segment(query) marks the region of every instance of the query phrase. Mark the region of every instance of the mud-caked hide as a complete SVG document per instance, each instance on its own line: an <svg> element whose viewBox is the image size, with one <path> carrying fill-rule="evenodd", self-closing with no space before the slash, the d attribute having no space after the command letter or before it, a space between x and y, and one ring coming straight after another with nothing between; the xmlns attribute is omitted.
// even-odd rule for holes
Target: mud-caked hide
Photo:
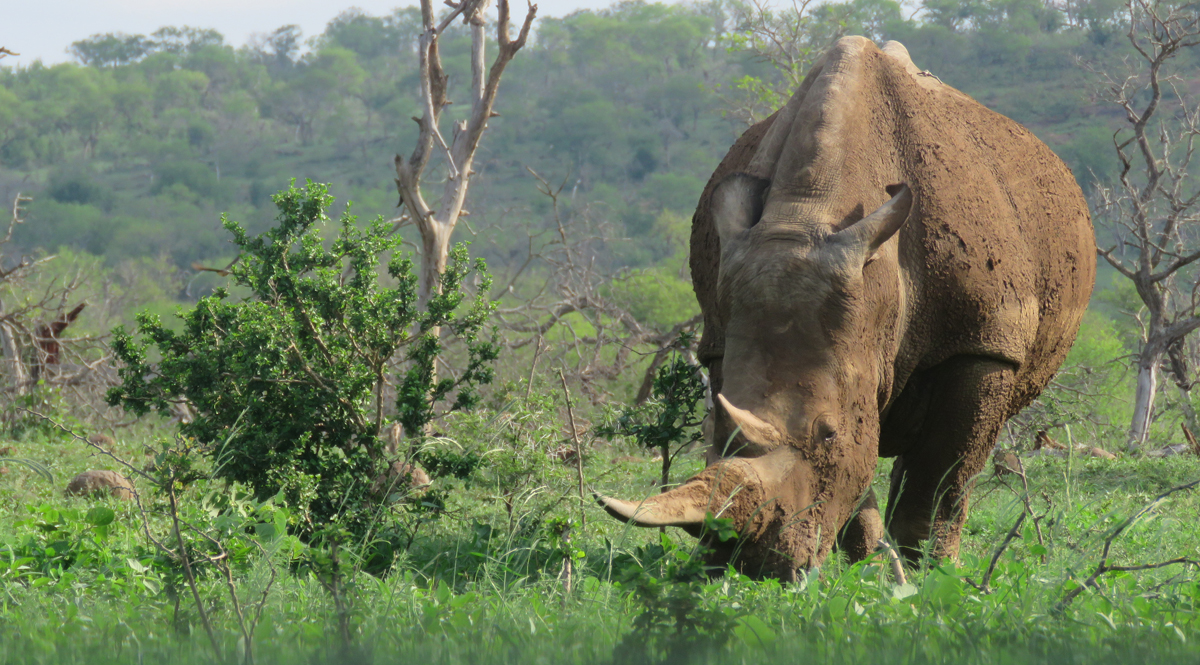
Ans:
<svg viewBox="0 0 1200 665"><path fill-rule="evenodd" d="M643 526L681 526L699 535L707 513L732 519L742 535L736 542L712 543L714 564L731 561L747 574L791 578L798 569L820 564L838 546L856 560L866 556L886 530L910 559L932 538L936 555L956 555L972 477L982 470L1004 421L1035 399L1066 357L1088 301L1095 276L1094 238L1086 204L1069 168L1027 130L917 69L898 42L877 46L862 37L846 37L821 58L785 107L741 136L705 188L693 220L691 268L705 323L699 357L709 370L714 399L708 468L672 491L635 503L600 496L601 505L618 518ZM880 513L870 485L879 457L895 457L886 515Z"/></svg>

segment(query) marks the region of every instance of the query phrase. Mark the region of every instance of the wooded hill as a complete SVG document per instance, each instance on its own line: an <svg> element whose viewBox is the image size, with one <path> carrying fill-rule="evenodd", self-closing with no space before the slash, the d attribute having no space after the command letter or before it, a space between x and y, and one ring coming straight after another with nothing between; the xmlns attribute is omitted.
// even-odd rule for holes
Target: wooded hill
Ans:
<svg viewBox="0 0 1200 665"><path fill-rule="evenodd" d="M350 9L310 38L289 25L236 50L214 30L166 27L150 35L98 34L71 47L78 64L43 65L9 58L0 69L0 197L9 202L18 190L36 197L15 240L26 251L70 246L117 262L127 257L165 257L178 266L217 261L231 253L218 219L221 211L259 230L275 215L269 197L293 178L332 182L339 201L353 200L360 216L397 215L392 156L412 150L417 94L415 46L420 24L418 10L409 7L381 17ZM709 173L746 123L734 109L750 94L747 76L770 82L779 74L749 48L745 33L750 8L718 0L682 5L624 2L603 10L537 20L535 36L507 70L490 130L484 137L461 237L475 240L472 251L500 265L525 258L527 231L548 223L550 205L529 168L557 187L563 214L587 214L630 242L608 242L603 255L613 266L649 266L668 261L680 266L682 230ZM1082 182L1113 172L1111 132L1120 120L1114 110L1089 100L1098 78L1076 60L1112 62L1127 48L1115 2L1104 0L1049 6L1035 0L929 0L915 17L906 17L892 0L857 0L813 9L809 29L815 48L843 33L901 40L919 66L1029 127L1065 158ZM453 98L466 92L469 41L459 25L441 38Z"/></svg>

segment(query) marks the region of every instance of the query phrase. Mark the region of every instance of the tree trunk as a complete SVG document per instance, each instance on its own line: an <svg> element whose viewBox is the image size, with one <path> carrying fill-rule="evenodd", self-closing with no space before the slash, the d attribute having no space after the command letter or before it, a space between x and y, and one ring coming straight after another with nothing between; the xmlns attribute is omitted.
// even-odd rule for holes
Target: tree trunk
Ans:
<svg viewBox="0 0 1200 665"><path fill-rule="evenodd" d="M1157 388L1158 370L1161 359L1161 353L1155 352L1149 341L1139 357L1134 411L1127 448L1131 450L1137 450L1143 447L1146 441Z"/></svg>
<svg viewBox="0 0 1200 665"><path fill-rule="evenodd" d="M431 220L429 225L431 232L422 234L422 245L421 270L419 274L418 295L418 307L423 311L434 294L441 292L440 284L441 276L444 272L447 264L452 226L435 220Z"/></svg>
<svg viewBox="0 0 1200 665"><path fill-rule="evenodd" d="M3 352L7 373L14 388L15 395L25 395L28 391L28 377L20 355L20 351L11 327L6 324L0 324L0 344L2 344Z"/></svg>
<svg viewBox="0 0 1200 665"><path fill-rule="evenodd" d="M1194 432L1200 431L1200 424L1197 420L1197 415L1191 401L1191 393L1190 388L1186 388L1181 385L1177 388L1179 388L1181 403L1181 408L1183 412L1185 424L1189 431Z"/></svg>
<svg viewBox="0 0 1200 665"><path fill-rule="evenodd" d="M12 384L15 395L24 395L27 391L28 377L21 357L20 350L11 326L5 323L0 325L0 349L2 349L4 360L4 370ZM0 313L4 308L0 303Z"/></svg>

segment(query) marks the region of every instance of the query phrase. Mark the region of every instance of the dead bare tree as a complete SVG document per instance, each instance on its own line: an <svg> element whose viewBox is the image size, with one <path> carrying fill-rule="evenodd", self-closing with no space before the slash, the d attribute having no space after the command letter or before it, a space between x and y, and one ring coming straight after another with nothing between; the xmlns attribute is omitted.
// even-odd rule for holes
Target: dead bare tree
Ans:
<svg viewBox="0 0 1200 665"><path fill-rule="evenodd" d="M529 168L541 193L551 201L550 226L528 231L527 257L499 282L506 300L496 315L505 332L509 349L535 345L539 356L546 355L546 366L568 366L586 394L594 403L604 397L596 381L615 377L627 369L634 355L647 350L653 355L650 377L682 333L694 330L700 321L699 315L663 331L638 320L624 305L610 296L610 287L628 277L628 270L607 270L601 257L607 244L614 241L614 234L604 221L595 219L588 208L565 216L560 199L565 183L555 185Z"/></svg>
<svg viewBox="0 0 1200 665"><path fill-rule="evenodd" d="M1172 61L1184 50L1200 45L1200 8L1195 4L1179 4L1158 0L1128 0L1128 39L1135 53L1125 60L1126 71L1118 76L1092 67L1105 83L1102 96L1124 110L1126 126L1114 133L1114 146L1121 168L1115 183L1100 185L1095 198L1095 218L1109 221L1116 227L1120 242L1106 248L1098 246L1096 252L1126 278L1132 281L1144 307L1142 347L1137 357L1137 383L1134 409L1127 445L1132 451L1146 444L1162 364L1169 350L1200 326L1200 275L1192 264L1200 258L1200 191L1190 170L1200 137L1200 105L1190 104L1178 75L1171 70Z"/></svg>
<svg viewBox="0 0 1200 665"><path fill-rule="evenodd" d="M18 395L27 391L28 377L23 363L13 324L15 312L5 312L4 298L0 298L0 347L3 351L5 370L12 388ZM10 241L17 225L24 223L24 204L33 200L18 193L13 201L11 218L4 237L0 242L0 247L7 245ZM0 282L19 279L32 269L35 262L23 255L15 264L8 268L0 267Z"/></svg>
<svg viewBox="0 0 1200 665"><path fill-rule="evenodd" d="M396 184L400 199L407 209L407 221L402 217L396 220L397 229L409 220L416 225L422 239L421 265L418 296L419 305L424 306L438 286L446 266L451 237L459 219L468 214L464 206L476 151L490 119L497 116L494 106L502 74L510 61L525 44L537 11L537 6L531 3L516 39L510 35L509 0L497 0L496 38L498 53L490 68L486 70L485 50L487 43L485 12L489 0L446 0L451 12L436 21L432 0L420 0L424 31L419 38L419 71L423 115L414 119L419 128L417 143L410 157L395 156ZM451 103L448 97L448 75L443 69L439 47L440 35L460 17L470 30L472 78L470 92L471 106L468 119L454 124L451 141L447 144L440 129L443 109ZM423 197L422 186L426 169L436 149L442 151L446 176L440 199L432 205Z"/></svg>

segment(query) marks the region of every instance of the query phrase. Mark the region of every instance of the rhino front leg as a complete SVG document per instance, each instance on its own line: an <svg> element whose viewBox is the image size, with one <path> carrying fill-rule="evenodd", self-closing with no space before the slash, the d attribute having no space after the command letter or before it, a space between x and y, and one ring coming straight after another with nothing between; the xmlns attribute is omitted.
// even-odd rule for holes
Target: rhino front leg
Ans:
<svg viewBox="0 0 1200 665"><path fill-rule="evenodd" d="M928 371L923 388L929 392L928 408L920 428L910 447L897 457L893 468L887 513L887 529L907 560L916 562L923 553L922 542L933 538L932 556L957 558L973 478L983 469L1008 412L1015 379L1014 365L997 360L978 357L955 357Z"/></svg>

